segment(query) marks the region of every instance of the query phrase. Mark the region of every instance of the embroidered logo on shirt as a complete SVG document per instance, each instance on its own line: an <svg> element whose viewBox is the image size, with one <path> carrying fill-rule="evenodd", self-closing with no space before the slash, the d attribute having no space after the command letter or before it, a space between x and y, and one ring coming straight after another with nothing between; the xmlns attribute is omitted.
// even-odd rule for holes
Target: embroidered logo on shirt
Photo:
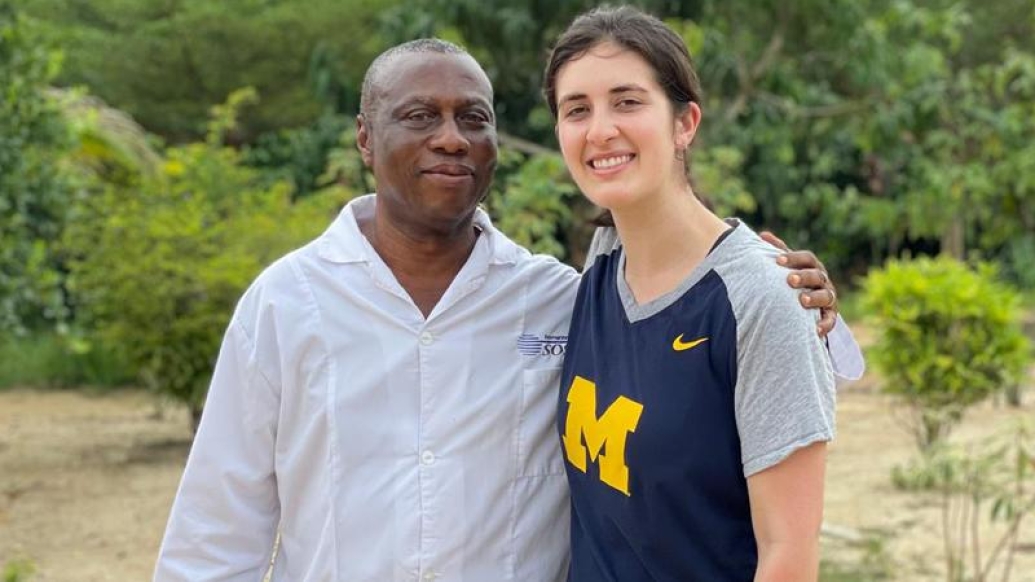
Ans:
<svg viewBox="0 0 1035 582"><path fill-rule="evenodd" d="M629 470L625 458L625 448L628 435L635 432L643 410L643 405L624 396L620 396L609 405L602 415L597 416L596 383L576 375L567 394L568 409L565 421L565 431L562 439L564 451L569 463L584 473L587 472L588 462L598 463L599 469L599 480L630 497Z"/></svg>
<svg viewBox="0 0 1035 582"><path fill-rule="evenodd" d="M683 335L681 334L673 340L672 346L675 351L684 351L695 347L703 343L708 340L708 337L704 337L687 342L683 342Z"/></svg>
<svg viewBox="0 0 1035 582"><path fill-rule="evenodd" d="M568 336L564 335L538 334L530 334L526 333L519 336L517 343L519 353L525 356L563 356L565 352Z"/></svg>

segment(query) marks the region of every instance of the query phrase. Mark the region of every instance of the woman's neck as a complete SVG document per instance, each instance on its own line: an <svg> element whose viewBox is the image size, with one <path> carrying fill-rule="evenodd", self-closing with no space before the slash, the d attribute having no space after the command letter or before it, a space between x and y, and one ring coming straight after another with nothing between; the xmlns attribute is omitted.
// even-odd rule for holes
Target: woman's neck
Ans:
<svg viewBox="0 0 1035 582"><path fill-rule="evenodd" d="M687 189L653 197L634 207L611 210L623 246L626 260L624 276L637 302L643 304L675 289L706 257L715 241L729 226L711 212Z"/></svg>

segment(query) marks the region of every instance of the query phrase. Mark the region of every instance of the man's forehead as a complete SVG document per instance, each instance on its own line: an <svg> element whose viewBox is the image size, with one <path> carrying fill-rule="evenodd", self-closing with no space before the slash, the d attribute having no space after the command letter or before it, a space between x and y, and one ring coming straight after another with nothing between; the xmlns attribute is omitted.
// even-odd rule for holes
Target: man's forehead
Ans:
<svg viewBox="0 0 1035 582"><path fill-rule="evenodd" d="M470 55L429 52L415 52L398 55L385 64L379 79L380 91L383 97L398 98L408 95L428 95L433 88L439 93L444 91L458 95L464 94L485 99L491 104L493 96L491 84L486 74Z"/></svg>

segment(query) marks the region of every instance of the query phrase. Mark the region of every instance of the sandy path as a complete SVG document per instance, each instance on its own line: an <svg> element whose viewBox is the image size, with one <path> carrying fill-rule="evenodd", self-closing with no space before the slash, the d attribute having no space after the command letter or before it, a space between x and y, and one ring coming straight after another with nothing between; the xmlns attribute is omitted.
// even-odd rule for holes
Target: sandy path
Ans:
<svg viewBox="0 0 1035 582"><path fill-rule="evenodd" d="M0 393L0 566L14 558L29 558L38 566L34 582L125 582L149 580L157 548L189 444L186 413L176 408L159 413L157 401L142 392L126 392L97 396L81 392L40 392L16 390ZM865 383L842 392L839 405L839 438L831 448L827 485L826 516L831 525L887 535L886 549L896 568L893 580L910 581L941 580L942 556L938 507L932 498L895 491L889 481L890 467L905 462L914 452L908 435L901 429L891 400L870 390ZM971 414L953 437L963 440L983 436L1023 416L1035 419L1031 404L1023 411L982 405ZM1024 530L1012 582L1035 582L1035 515ZM839 542L825 541L825 552L840 559L858 559L858 552L842 550Z"/></svg>

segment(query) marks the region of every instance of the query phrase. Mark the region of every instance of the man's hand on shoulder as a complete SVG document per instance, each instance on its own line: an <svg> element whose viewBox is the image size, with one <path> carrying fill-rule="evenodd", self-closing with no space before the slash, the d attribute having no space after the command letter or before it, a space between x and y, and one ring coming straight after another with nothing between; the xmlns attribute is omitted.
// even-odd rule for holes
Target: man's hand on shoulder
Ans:
<svg viewBox="0 0 1035 582"><path fill-rule="evenodd" d="M779 264L792 270L787 279L788 285L796 289L801 289L800 300L803 307L820 309L820 319L817 325L817 332L823 338L834 328L838 313L836 289L821 261L811 251L805 250L792 251L784 241L769 231L761 231L760 238L785 252L777 258Z"/></svg>

